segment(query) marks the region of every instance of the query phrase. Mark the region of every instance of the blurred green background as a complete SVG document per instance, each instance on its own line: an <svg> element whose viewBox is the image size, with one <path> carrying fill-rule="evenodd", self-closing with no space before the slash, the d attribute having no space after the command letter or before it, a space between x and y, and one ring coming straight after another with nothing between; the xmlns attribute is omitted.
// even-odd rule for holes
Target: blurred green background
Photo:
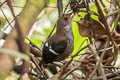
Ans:
<svg viewBox="0 0 120 80"><path fill-rule="evenodd" d="M50 0L49 5L47 5L45 9L40 13L37 19L28 35L28 38L39 47L42 49L42 42L44 43L46 40L48 36L54 27L55 23L56 24L58 17L58 13L56 5L56 1L58 0ZM13 19L13 18L9 9L7 5L8 4L3 4L5 5L1 6L0 11L1 9L0 14L0 30L1 28L4 32L9 33L11 30L12 29L10 25L9 27L8 24L7 20L6 20L4 15L6 15L6 16L10 23ZM82 48L88 44L89 42L87 37L81 37L79 33L78 26L75 21L74 23L73 21L73 25L74 41L74 51L73 51L72 55L76 53L80 48ZM23 8L25 4L26 0L13 0L13 5L15 12L16 15L18 15ZM86 13L84 13L82 12L78 14L82 17L75 16L74 19L76 21L80 20L80 18L84 18L85 14ZM90 10L93 11L97 12L97 10L93 2L92 4L91 2L90 6ZM70 0L63 0L63 2L64 8L65 8L69 1ZM109 2L108 4L106 0L103 0L103 1L107 7L108 9L109 7ZM94 15L91 15L91 17L97 20L98 20L98 17ZM6 0L0 0L0 4L4 2ZM0 45L2 45L3 41L2 39L0 42ZM79 54L81 54L86 50L84 50ZM11 25L13 26L14 25L14 21ZM74 59L76 59L81 56L79 56ZM13 80L15 79L11 79L9 80ZM118 62L120 62L119 60ZM103 7L102 8L103 10ZM55 34L55 31L54 32Z"/></svg>
<svg viewBox="0 0 120 80"><path fill-rule="evenodd" d="M47 5L46 7L40 14L36 20L36 21L33 26L28 36L32 42L36 44L36 45L42 49L42 42L45 42L46 40L46 39L52 30L54 26L55 25L58 18L58 13L56 5L56 1L58 0L50 0L48 7ZM75 54L79 49L80 48L81 48L88 44L89 42L87 37L81 37L78 30L78 25L74 22L73 21L73 25L74 41L74 50L72 54ZM13 18L9 9L7 5L5 4L2 6L1 7L2 11L0 11L0 25L1 29L8 33L10 32L11 28L12 27L8 26L8 23L5 18L5 17L2 12L3 11L9 21L10 22L11 22ZM26 0L13 0L13 4L14 6L13 5L15 12L15 14L18 15L23 8ZM84 18L85 14L86 13L81 12L81 13L78 14L82 17L75 16L74 19L76 21L80 20L80 18ZM90 9L93 11L97 12L97 10L93 3L90 5ZM63 2L64 8L65 8L69 1L70 0L63 0ZM97 16L92 15L91 17L97 20ZM107 7L109 7L109 5L106 1L106 0L103 1L107 4ZM6 0L0 0L1 3L5 1ZM14 25L14 22L11 24ZM82 47L79 46L82 44ZM6 28L7 25L8 27ZM82 53L84 52L83 50Z"/></svg>

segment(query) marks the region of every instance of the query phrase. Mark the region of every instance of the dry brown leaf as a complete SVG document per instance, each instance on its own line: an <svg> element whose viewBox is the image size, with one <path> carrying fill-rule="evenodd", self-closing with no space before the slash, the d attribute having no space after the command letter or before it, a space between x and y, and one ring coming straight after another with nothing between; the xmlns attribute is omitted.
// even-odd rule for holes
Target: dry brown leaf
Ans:
<svg viewBox="0 0 120 80"><path fill-rule="evenodd" d="M116 43L119 44L120 44L120 34L118 32L114 32L113 37Z"/></svg>
<svg viewBox="0 0 120 80"><path fill-rule="evenodd" d="M92 37L93 38L94 37L98 39L105 38L107 37L107 35L104 25L98 21L93 19L91 19L91 22L85 21L86 20L81 20L77 22L79 27L79 32L81 36L86 37Z"/></svg>

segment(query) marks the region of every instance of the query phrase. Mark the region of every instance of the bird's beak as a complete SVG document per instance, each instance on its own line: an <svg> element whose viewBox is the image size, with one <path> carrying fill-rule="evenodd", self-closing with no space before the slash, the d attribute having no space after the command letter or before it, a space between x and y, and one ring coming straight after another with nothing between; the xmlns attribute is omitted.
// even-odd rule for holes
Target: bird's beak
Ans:
<svg viewBox="0 0 120 80"><path fill-rule="evenodd" d="M72 20L74 16L74 14L71 14L69 19Z"/></svg>

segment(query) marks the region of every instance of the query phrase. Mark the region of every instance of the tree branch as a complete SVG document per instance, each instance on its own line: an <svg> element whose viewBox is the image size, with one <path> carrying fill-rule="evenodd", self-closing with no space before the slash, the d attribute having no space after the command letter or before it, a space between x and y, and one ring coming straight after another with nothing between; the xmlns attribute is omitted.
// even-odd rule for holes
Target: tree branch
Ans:
<svg viewBox="0 0 120 80"><path fill-rule="evenodd" d="M18 16L18 21L24 35L26 36L29 32L29 31L31 28L36 19L39 14L44 8L45 7L49 0L27 0L24 8L20 14L19 18ZM0 66L1 70L0 68L0 80L4 80L5 78L12 69L13 69L14 65L14 57L10 55L6 54L0 54L0 64L1 62ZM16 43L16 39L19 37L16 32L16 31L15 27L8 36L7 36L5 44L4 43L3 48L7 48L19 51L18 44ZM30 13L31 14L26 14L26 13ZM6 65L8 66L3 66Z"/></svg>

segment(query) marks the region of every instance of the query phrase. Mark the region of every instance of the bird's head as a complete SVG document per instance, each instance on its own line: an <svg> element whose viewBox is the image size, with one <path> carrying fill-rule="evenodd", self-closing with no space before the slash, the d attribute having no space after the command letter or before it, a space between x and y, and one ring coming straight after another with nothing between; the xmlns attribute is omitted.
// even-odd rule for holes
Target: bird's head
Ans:
<svg viewBox="0 0 120 80"><path fill-rule="evenodd" d="M74 14L64 14L59 18L58 23L58 25L61 25L65 27L67 25L72 22L72 20L74 16Z"/></svg>

